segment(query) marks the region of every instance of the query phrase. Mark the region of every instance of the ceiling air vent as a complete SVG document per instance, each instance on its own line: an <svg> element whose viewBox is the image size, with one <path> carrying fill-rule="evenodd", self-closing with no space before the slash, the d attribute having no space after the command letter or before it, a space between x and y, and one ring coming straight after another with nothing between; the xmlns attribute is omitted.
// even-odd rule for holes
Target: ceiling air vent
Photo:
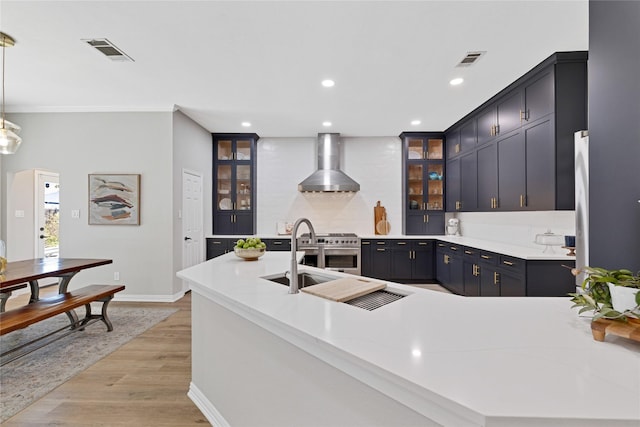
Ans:
<svg viewBox="0 0 640 427"><path fill-rule="evenodd" d="M467 52L467 54L462 60L456 67L467 67L472 65L476 63L480 58L482 56L487 52L485 51L477 51L473 52Z"/></svg>
<svg viewBox="0 0 640 427"><path fill-rule="evenodd" d="M125 61L134 62L134 60L111 42L105 38L99 39L83 39L83 41L97 50L113 61Z"/></svg>

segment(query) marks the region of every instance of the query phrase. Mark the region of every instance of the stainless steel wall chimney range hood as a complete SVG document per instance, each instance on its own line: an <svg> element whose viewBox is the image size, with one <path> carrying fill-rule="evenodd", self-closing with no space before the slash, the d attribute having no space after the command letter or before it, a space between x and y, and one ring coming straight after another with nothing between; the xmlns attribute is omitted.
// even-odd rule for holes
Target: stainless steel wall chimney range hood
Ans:
<svg viewBox="0 0 640 427"><path fill-rule="evenodd" d="M360 190L360 185L346 174L340 170L340 163L342 155L342 146L339 133L319 133L317 141L317 170L298 185L299 192L356 192Z"/></svg>

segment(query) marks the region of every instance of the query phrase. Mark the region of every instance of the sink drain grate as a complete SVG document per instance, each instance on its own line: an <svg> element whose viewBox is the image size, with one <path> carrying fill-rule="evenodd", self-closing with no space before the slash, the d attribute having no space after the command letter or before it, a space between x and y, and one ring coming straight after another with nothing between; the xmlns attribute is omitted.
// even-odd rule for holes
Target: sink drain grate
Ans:
<svg viewBox="0 0 640 427"><path fill-rule="evenodd" d="M402 298L406 295L402 295L383 290L379 290L368 294L361 296L345 302L345 303L361 308L371 311L397 300Z"/></svg>

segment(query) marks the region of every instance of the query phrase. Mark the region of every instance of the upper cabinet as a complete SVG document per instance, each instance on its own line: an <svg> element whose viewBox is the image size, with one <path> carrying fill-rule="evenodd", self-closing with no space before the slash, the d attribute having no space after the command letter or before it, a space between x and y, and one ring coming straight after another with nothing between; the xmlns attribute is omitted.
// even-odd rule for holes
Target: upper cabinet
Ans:
<svg viewBox="0 0 640 427"><path fill-rule="evenodd" d="M213 134L213 163L214 167L213 174L214 179L213 194L214 211L213 218L213 234L244 235L254 235L256 218L255 213L255 149L258 138L257 134Z"/></svg>
<svg viewBox="0 0 640 427"><path fill-rule="evenodd" d="M448 183L456 188L447 188L447 211L569 210L574 208L574 173L573 158L574 132L587 128L587 52L558 52L548 58L522 77L486 102L445 131L445 139L456 141L456 146L447 150L447 169L452 168Z"/></svg>
<svg viewBox="0 0 640 427"><path fill-rule="evenodd" d="M406 132L399 136L403 139L403 232L408 235L444 234L445 190L445 145L443 133L428 133Z"/></svg>

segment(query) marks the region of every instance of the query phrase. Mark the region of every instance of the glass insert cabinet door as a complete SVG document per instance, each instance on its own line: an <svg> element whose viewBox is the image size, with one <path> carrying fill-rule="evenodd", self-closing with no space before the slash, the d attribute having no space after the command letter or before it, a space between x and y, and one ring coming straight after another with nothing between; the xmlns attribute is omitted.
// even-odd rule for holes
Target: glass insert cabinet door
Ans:
<svg viewBox="0 0 640 427"><path fill-rule="evenodd" d="M443 160L444 139L439 138L432 138L416 137L414 138L408 138L407 143L407 158L410 160Z"/></svg>
<svg viewBox="0 0 640 427"><path fill-rule="evenodd" d="M441 210L444 208L443 203L444 192L443 177L444 167L443 163L429 163L427 166L427 202L426 206L427 210Z"/></svg>
<svg viewBox="0 0 640 427"><path fill-rule="evenodd" d="M443 139L427 139L426 155L426 159L433 160L443 160L443 147L444 149Z"/></svg>
<svg viewBox="0 0 640 427"><path fill-rule="evenodd" d="M408 165L407 172L408 192L407 199L409 204L408 208L411 210L424 210L424 163L413 163Z"/></svg>
<svg viewBox="0 0 640 427"><path fill-rule="evenodd" d="M234 201L232 199L233 195L232 174L232 165L230 164L218 165L216 180L217 206L217 210L233 210L234 206L233 205Z"/></svg>
<svg viewBox="0 0 640 427"><path fill-rule="evenodd" d="M252 181L251 177L252 169L251 165L236 165L236 209L241 210L251 210L252 190Z"/></svg>
<svg viewBox="0 0 640 427"><path fill-rule="evenodd" d="M251 160L252 146L252 141L240 139L234 141L230 139L228 140L217 140L217 160L244 160L249 161Z"/></svg>

